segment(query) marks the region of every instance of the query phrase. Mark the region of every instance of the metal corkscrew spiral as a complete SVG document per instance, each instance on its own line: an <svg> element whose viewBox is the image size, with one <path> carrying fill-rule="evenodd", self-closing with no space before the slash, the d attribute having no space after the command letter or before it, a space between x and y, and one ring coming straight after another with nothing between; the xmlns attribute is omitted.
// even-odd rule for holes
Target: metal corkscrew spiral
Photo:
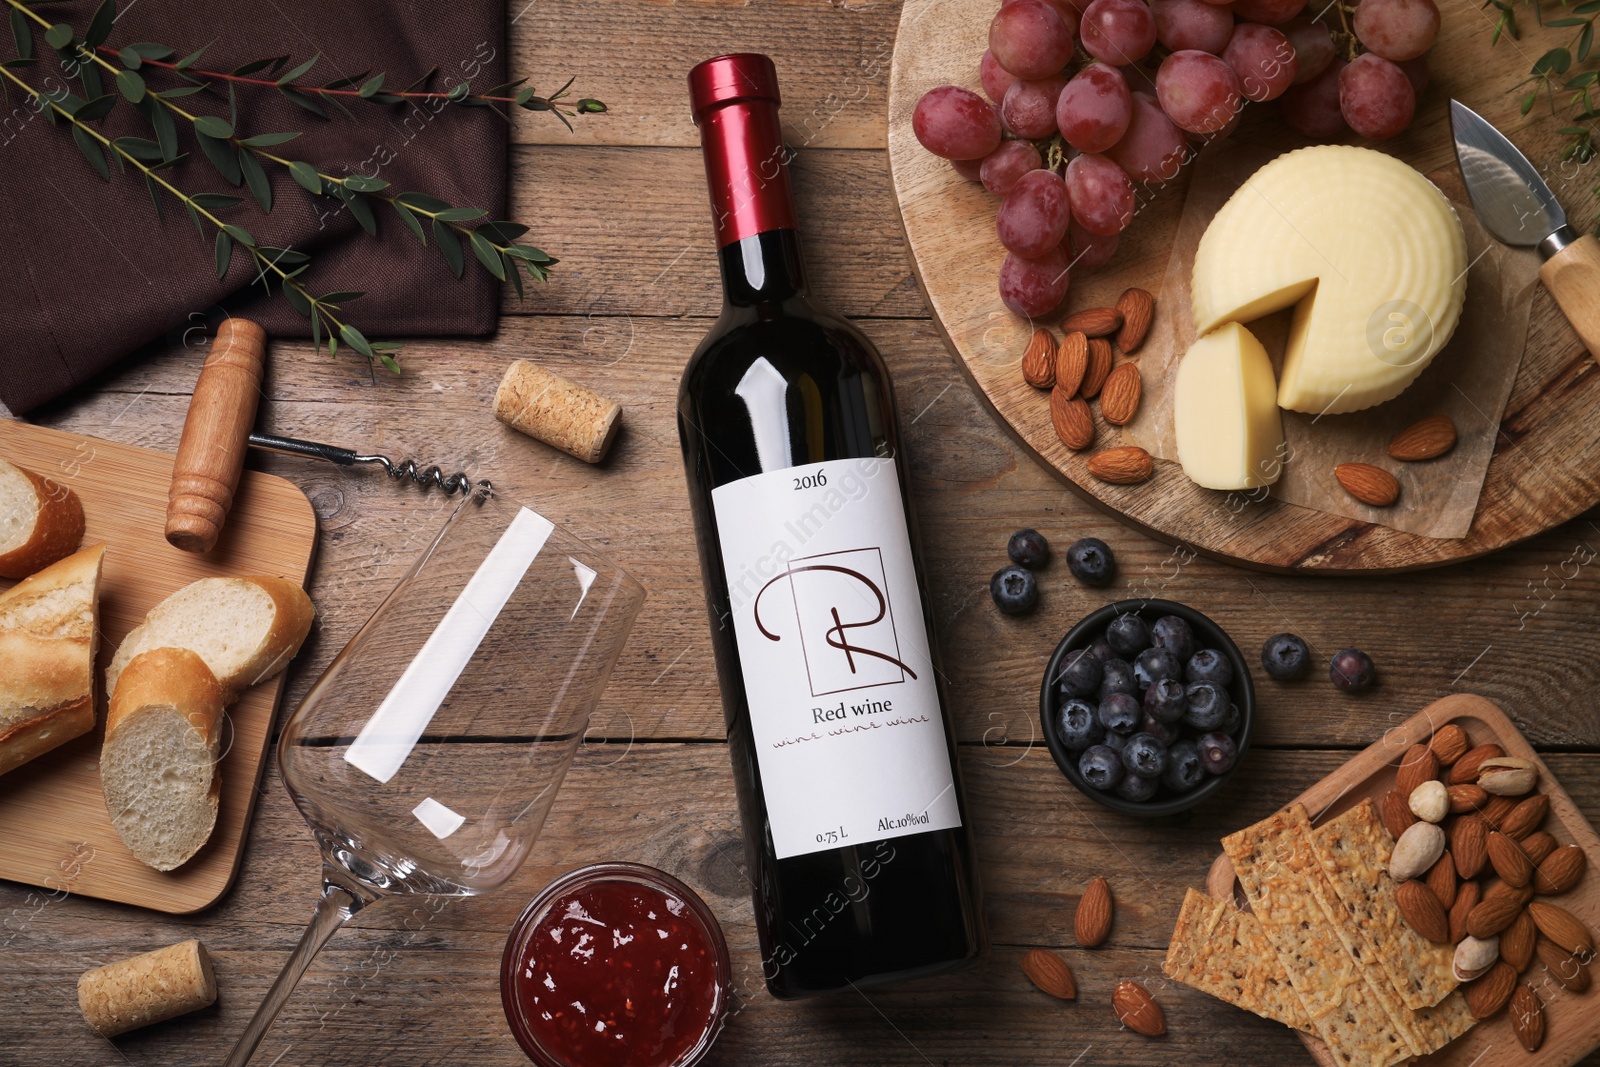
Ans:
<svg viewBox="0 0 1600 1067"><path fill-rule="evenodd" d="M343 466L374 464L380 466L393 480L410 482L423 489L436 486L448 494L470 492L475 486L487 493L492 493L492 485L486 479L475 482L464 472L446 474L439 465L420 466L415 459L407 458L397 462L383 455L358 454L352 450L326 444L272 435L252 433L248 438L250 446L281 454L303 456L322 459Z"/></svg>

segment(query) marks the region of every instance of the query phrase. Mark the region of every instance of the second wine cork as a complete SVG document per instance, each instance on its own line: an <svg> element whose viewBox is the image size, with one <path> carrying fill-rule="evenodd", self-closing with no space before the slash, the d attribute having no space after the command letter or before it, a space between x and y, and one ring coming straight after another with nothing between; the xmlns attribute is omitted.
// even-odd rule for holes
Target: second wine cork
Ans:
<svg viewBox="0 0 1600 1067"><path fill-rule="evenodd" d="M598 463L603 459L620 425L621 405L526 360L517 360L508 368L499 385L494 399L494 416L502 423L589 463Z"/></svg>
<svg viewBox="0 0 1600 1067"><path fill-rule="evenodd" d="M78 980L79 1007L87 1023L108 1038L209 1006L217 999L216 981L208 953L198 940L189 940L84 972Z"/></svg>

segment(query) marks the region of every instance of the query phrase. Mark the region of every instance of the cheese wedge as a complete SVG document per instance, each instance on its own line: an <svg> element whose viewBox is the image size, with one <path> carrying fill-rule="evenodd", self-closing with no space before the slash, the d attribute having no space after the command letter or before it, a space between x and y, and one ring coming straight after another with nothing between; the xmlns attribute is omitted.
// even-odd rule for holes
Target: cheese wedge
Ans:
<svg viewBox="0 0 1600 1067"><path fill-rule="evenodd" d="M1259 168L1216 214L1197 247L1192 280L1192 308L1197 331L1203 335L1230 321L1244 323L1294 304L1295 309L1276 399L1282 408L1316 414L1354 412L1394 398L1418 377L1455 330L1465 296L1467 259L1463 231L1452 205L1433 184L1405 163L1375 150L1326 144L1292 151Z"/></svg>
<svg viewBox="0 0 1600 1067"><path fill-rule="evenodd" d="M1237 322L1228 322L1195 342L1179 363L1174 386L1174 422L1179 459L1186 475L1202 487L1228 490L1245 489L1273 484L1278 480L1284 459L1282 422L1276 399L1278 393L1269 357L1257 338Z"/></svg>

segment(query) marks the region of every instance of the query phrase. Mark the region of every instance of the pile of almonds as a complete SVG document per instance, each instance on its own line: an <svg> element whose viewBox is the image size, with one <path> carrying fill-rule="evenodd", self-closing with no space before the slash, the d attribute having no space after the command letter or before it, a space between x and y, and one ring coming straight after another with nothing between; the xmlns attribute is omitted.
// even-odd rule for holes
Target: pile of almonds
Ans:
<svg viewBox="0 0 1600 1067"><path fill-rule="evenodd" d="M1384 796L1379 808L1384 824L1397 839L1388 870L1397 883L1397 904L1408 923L1430 942L1455 944L1454 969L1471 1012L1477 1019L1488 1019L1511 1005L1513 1030L1527 1051L1537 1050L1546 1031L1543 1003L1533 985L1517 983L1536 958L1557 984L1574 993L1586 992L1591 982L1587 967L1596 952L1592 933L1569 910L1535 896L1559 896L1577 885L1586 870L1586 856L1579 846L1561 843L1541 826L1549 812L1549 798L1536 791L1540 769L1530 760L1508 756L1498 744L1473 745L1460 726L1452 722L1406 752L1398 768L1395 789Z"/></svg>
<svg viewBox="0 0 1600 1067"><path fill-rule="evenodd" d="M1060 325L1065 335L1059 344L1050 329L1036 329L1021 362L1023 379L1034 388L1051 390L1050 409L1053 426L1059 438L1073 451L1089 450L1095 442L1096 428L1089 400L1099 397L1101 415L1110 425L1123 426L1135 416L1142 396L1142 383L1137 364L1128 360L1114 366L1113 335L1116 349L1127 355L1135 352L1143 344L1153 318L1154 298L1144 289L1130 288L1123 293L1114 307L1092 308L1069 315ZM1154 470L1150 453L1135 446L1121 446L1092 453L1086 463L1091 476L1115 484L1136 484L1147 480Z"/></svg>
<svg viewBox="0 0 1600 1067"><path fill-rule="evenodd" d="M1111 1005L1118 1022L1145 1037L1158 1037L1166 1032L1163 1011L1146 988L1133 980L1121 979L1112 992ZM1095 877L1080 899L1074 918L1074 934L1082 948L1094 948L1104 943L1110 934L1114 915L1114 905L1108 883L1103 877ZM1045 949L1035 948L1026 953L1021 962L1021 969L1036 988L1049 995L1064 1000L1075 1000L1077 996L1076 982L1070 967L1058 955Z"/></svg>
<svg viewBox="0 0 1600 1067"><path fill-rule="evenodd" d="M1452 450L1457 440L1457 431L1449 416L1440 414L1424 418L1397 434L1390 442L1387 450L1390 457L1403 462L1420 462L1436 458ZM1385 507L1396 503L1400 490L1399 481L1388 471L1375 465L1362 462L1349 462L1336 465L1334 472L1335 478L1350 495L1359 501L1375 507Z"/></svg>

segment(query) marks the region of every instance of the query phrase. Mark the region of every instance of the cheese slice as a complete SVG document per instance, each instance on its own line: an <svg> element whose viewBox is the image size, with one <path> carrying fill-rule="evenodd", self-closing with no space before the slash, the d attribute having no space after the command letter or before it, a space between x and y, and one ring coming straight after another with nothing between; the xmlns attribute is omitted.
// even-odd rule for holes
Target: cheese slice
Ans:
<svg viewBox="0 0 1600 1067"><path fill-rule="evenodd" d="M1418 377L1455 330L1465 296L1467 259L1463 231L1452 205L1433 184L1405 163L1375 150L1326 144L1300 149L1271 160L1247 180L1214 217L1196 249L1191 289L1195 328L1203 335L1228 322L1247 322L1294 304L1295 309L1276 399L1282 408L1317 414L1354 412L1394 398Z"/></svg>
<svg viewBox="0 0 1600 1067"><path fill-rule="evenodd" d="M1277 389L1269 357L1257 338L1237 322L1229 322L1194 342L1179 364L1174 385L1174 417L1177 449L1184 473L1205 488L1232 490L1269 485L1278 480L1284 458L1282 420L1276 401Z"/></svg>

